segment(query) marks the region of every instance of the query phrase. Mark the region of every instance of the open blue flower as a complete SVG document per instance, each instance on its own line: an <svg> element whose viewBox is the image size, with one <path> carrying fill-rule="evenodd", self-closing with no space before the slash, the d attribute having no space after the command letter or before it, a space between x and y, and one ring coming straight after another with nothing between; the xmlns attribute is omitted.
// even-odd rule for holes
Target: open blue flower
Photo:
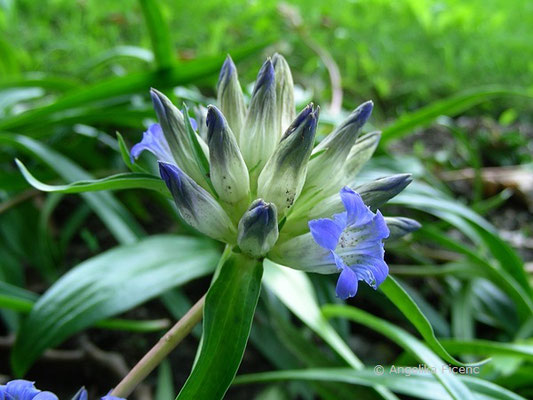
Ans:
<svg viewBox="0 0 533 400"><path fill-rule="evenodd" d="M333 219L324 218L309 221L309 227L314 241L323 248L330 251L333 260L340 273L336 289L337 296L343 299L355 296L358 288L358 281L362 280L375 289L384 281L388 273L388 267L384 260L384 249L383 240L389 236L389 230L380 212L374 213L364 203L360 195L348 187L345 187L339 192L346 211L333 216Z"/></svg>
<svg viewBox="0 0 533 400"><path fill-rule="evenodd" d="M14 380L9 382L5 385L0 385L0 400L58 400L58 397L54 394L50 392L44 392L36 389L33 382L25 380Z"/></svg>

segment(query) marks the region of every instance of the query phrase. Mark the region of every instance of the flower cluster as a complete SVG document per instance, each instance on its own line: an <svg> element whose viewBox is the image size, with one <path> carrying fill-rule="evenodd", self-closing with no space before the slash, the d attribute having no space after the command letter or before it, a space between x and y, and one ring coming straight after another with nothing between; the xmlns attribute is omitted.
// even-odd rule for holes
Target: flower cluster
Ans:
<svg viewBox="0 0 533 400"><path fill-rule="evenodd" d="M355 295L359 279L376 288L386 277L389 271L384 259L384 240L411 232L420 226L414 221L406 218L384 218L376 209L405 188L412 181L409 174L395 175L357 186L354 178L376 148L380 138L379 131L360 136L362 128L371 115L373 103L369 101L356 108L340 125L315 147L315 138L320 108L310 103L297 116L295 110L293 80L288 64L282 56L276 54L264 63L259 72L248 106L239 82L235 65L229 56L222 67L217 88L218 106L210 105L204 114L199 108L193 121L186 108L182 112L163 94L153 88L150 92L159 123L150 126L139 143L131 149L132 159L137 159L143 150L151 151L159 161L160 174L170 191L183 220L202 233L239 248L251 257L266 257L289 267L320 273L340 272L336 294L344 299Z"/></svg>
<svg viewBox="0 0 533 400"><path fill-rule="evenodd" d="M58 397L52 392L39 390L35 387L34 382L19 379L17 380L13 380L4 385L0 385L0 400L58 400ZM87 400L88 396L87 391L83 388L78 391L72 400ZM126 400L114 396L106 395L100 399L103 400Z"/></svg>

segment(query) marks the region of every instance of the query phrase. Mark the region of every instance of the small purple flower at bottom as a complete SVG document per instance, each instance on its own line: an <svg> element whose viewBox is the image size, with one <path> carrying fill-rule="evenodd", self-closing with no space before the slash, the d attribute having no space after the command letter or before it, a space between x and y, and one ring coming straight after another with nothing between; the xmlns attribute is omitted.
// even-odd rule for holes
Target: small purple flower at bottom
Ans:
<svg viewBox="0 0 533 400"><path fill-rule="evenodd" d="M33 382L25 380L14 380L9 382L5 385L0 385L0 400L58 400L58 397L54 394L50 392L45 391L45 392L36 389Z"/></svg>
<svg viewBox="0 0 533 400"><path fill-rule="evenodd" d="M362 280L375 289L384 281L388 274L388 267L384 260L384 249L383 240L389 236L389 230L380 212L374 213L364 203L360 195L348 187L345 187L339 192L346 211L335 215L330 219L326 218L309 221L309 227L314 241L323 248L330 251L333 260L340 273L336 288L336 293L339 298L344 299L355 296L358 288L358 281Z"/></svg>

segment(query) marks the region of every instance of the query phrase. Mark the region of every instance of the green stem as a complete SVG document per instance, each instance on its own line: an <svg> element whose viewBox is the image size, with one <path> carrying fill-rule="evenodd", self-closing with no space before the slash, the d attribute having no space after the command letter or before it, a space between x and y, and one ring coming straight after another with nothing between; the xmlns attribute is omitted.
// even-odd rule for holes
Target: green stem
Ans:
<svg viewBox="0 0 533 400"><path fill-rule="evenodd" d="M166 357L192 330L202 318L205 299L205 294L158 342L137 364L116 387L111 394L113 396L125 398L131 394L137 385L145 379Z"/></svg>

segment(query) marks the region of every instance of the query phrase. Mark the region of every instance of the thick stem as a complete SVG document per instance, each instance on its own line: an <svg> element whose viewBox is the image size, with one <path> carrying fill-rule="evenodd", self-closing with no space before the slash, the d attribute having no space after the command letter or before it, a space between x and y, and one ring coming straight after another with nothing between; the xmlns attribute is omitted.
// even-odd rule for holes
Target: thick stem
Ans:
<svg viewBox="0 0 533 400"><path fill-rule="evenodd" d="M125 398L131 394L137 385L143 381L161 362L192 330L197 323L202 319L205 300L205 294L158 342L135 366L110 394L113 396Z"/></svg>

